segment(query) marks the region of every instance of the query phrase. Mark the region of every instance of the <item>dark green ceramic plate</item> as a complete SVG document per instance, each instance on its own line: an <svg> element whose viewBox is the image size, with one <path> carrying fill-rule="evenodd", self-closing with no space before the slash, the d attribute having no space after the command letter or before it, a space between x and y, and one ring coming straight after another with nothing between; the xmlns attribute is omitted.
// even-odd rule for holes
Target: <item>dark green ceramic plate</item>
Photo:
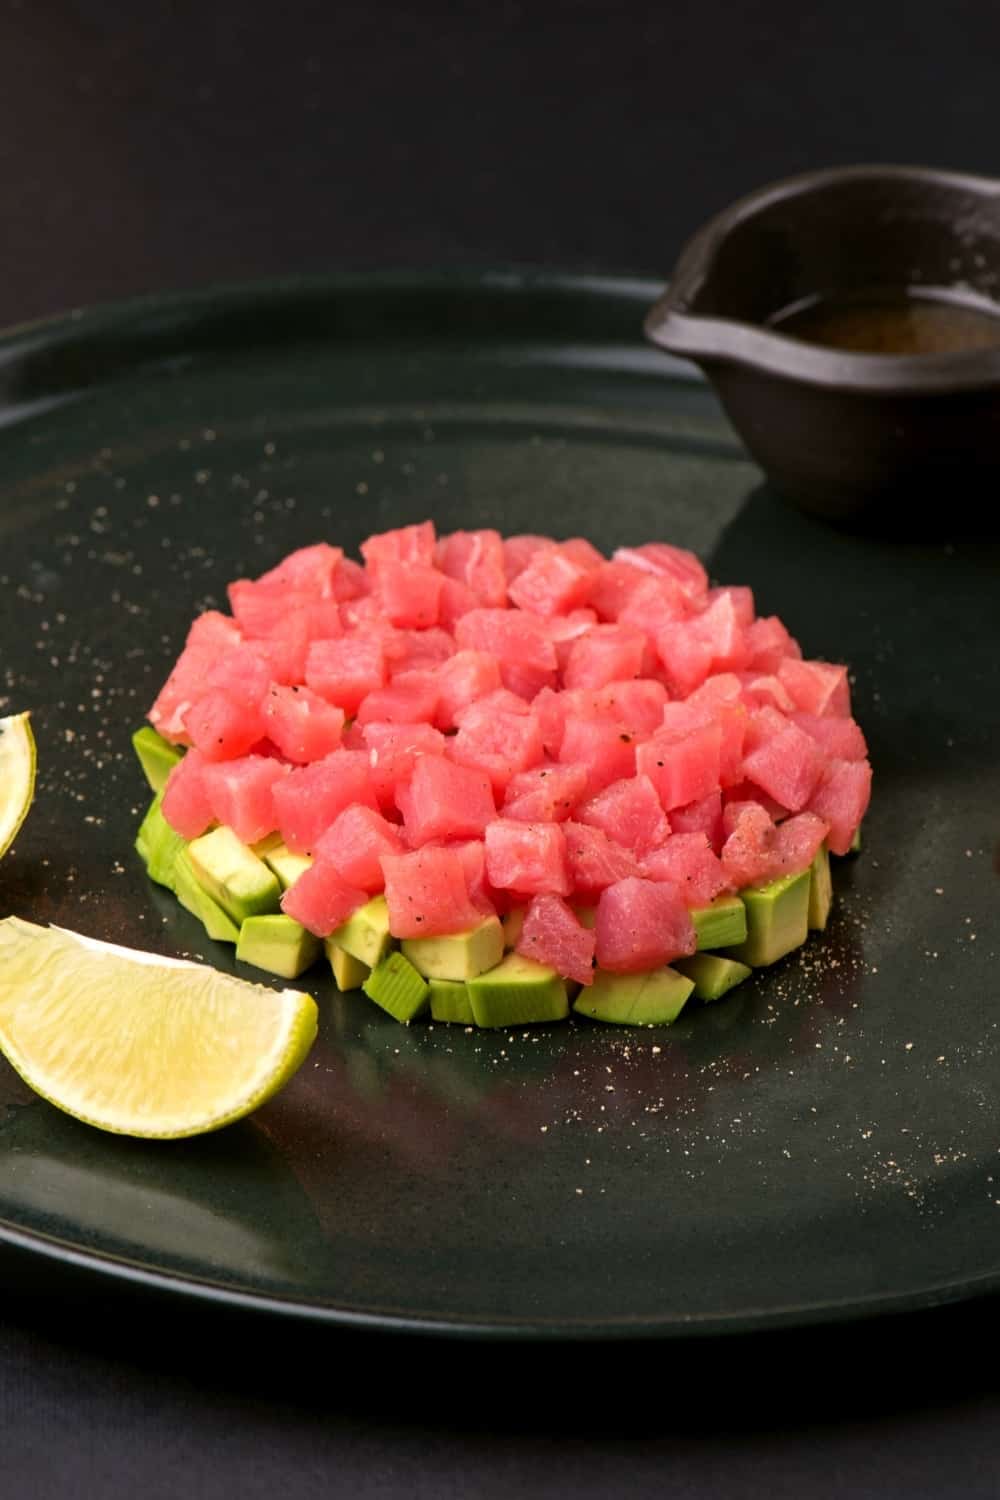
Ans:
<svg viewBox="0 0 1000 1500"><path fill-rule="evenodd" d="M781 613L810 654L850 660L877 776L863 857L838 867L839 912L826 939L667 1031L626 1032L580 1023L503 1036L391 1023L364 1000L315 981L323 1018L318 1044L292 1085L253 1120L201 1141L152 1145L98 1135L30 1097L9 1071L0 1074L0 1237L49 1257L198 1295L347 1323L560 1337L737 1330L932 1303L995 1287L1000 1277L998 883L993 850L1000 826L1000 552L984 544L905 545L854 539L785 508L764 490L703 384L642 345L640 327L653 284L495 274L290 282L96 311L12 333L0 342L0 558L3 709L33 708L40 751L39 798L15 852L0 865L0 910L144 947L232 963L169 898L148 885L131 848L144 788L128 743L196 611L223 599L225 583L321 536L354 548L367 532L433 515L438 524L587 535L603 548L660 536L699 550L718 579L754 585L760 611Z"/></svg>

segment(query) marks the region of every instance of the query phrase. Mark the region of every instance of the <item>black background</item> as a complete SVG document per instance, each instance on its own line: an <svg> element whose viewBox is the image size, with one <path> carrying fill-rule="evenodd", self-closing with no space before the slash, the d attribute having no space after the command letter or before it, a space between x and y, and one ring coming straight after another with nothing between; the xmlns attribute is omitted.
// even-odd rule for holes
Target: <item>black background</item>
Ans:
<svg viewBox="0 0 1000 1500"><path fill-rule="evenodd" d="M397 265L531 264L666 276L686 233L737 193L800 168L858 160L909 161L1000 173L1000 14L992 0L832 5L745 0L647 4L287 4L268 7L179 0L0 0L0 323L12 323L115 297L281 272ZM995 1307L956 1308L845 1330L818 1330L762 1340L564 1352L344 1337L100 1298L89 1285L54 1296L19 1259L3 1257L0 1302L0 1494L15 1496L271 1497L524 1496L995 1496L1000 1490Z"/></svg>

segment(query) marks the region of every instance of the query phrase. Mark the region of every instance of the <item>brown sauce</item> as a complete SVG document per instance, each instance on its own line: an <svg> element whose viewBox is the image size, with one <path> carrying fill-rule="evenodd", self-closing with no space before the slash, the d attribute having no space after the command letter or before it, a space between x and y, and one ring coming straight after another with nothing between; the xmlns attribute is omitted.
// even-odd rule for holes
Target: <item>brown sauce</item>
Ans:
<svg viewBox="0 0 1000 1500"><path fill-rule="evenodd" d="M1000 347L1000 305L964 302L930 295L915 296L904 293L860 298L830 298L797 305L775 315L768 324L775 330L810 343L846 351L885 354L940 354Z"/></svg>

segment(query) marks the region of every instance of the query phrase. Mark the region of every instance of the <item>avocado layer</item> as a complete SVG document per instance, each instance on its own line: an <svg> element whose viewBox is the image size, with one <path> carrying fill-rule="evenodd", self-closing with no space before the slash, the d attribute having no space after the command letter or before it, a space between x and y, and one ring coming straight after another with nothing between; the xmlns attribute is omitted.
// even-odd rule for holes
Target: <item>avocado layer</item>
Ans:
<svg viewBox="0 0 1000 1500"><path fill-rule="evenodd" d="M749 966L719 955L704 953L676 960L674 965L679 973L690 979L694 985L694 998L707 1002L715 1001L721 998L753 972Z"/></svg>
<svg viewBox="0 0 1000 1500"><path fill-rule="evenodd" d="M370 973L370 967L348 953L329 938L325 942L325 950L330 963L336 985L341 992L360 988Z"/></svg>
<svg viewBox="0 0 1000 1500"><path fill-rule="evenodd" d="M718 896L710 905L690 910L690 915L695 929L698 950L710 950L742 943L747 938L747 919L743 901L736 895Z"/></svg>
<svg viewBox="0 0 1000 1500"><path fill-rule="evenodd" d="M522 905L511 909L502 919L502 925L505 949L510 950L515 948L520 938L523 926L527 908Z"/></svg>
<svg viewBox="0 0 1000 1500"><path fill-rule="evenodd" d="M171 828L163 816L161 808L163 793L159 792L154 798L138 831L135 847L146 864L147 872L152 880L175 891L175 880L174 869L177 858L187 846L185 840Z"/></svg>
<svg viewBox="0 0 1000 1500"><path fill-rule="evenodd" d="M503 1027L564 1019L570 1011L564 980L554 970L511 952L492 969L468 981L467 987L475 1024L481 1027Z"/></svg>
<svg viewBox="0 0 1000 1500"><path fill-rule="evenodd" d="M754 967L770 965L805 942L808 935L808 920L811 873L807 870L797 875L784 877L761 887L745 889L742 894L747 917L747 938L745 942L728 950L726 956Z"/></svg>
<svg viewBox="0 0 1000 1500"><path fill-rule="evenodd" d="M153 792L158 793L164 789L171 770L182 759L182 752L159 735L155 729L148 725L140 728L132 736L132 744L147 781Z"/></svg>
<svg viewBox="0 0 1000 1500"><path fill-rule="evenodd" d="M593 1019L623 1025L663 1025L672 1023L680 1013L694 989L692 980L671 967L665 966L652 972L626 975L618 975L598 970L592 985L582 990L574 1003L574 1010Z"/></svg>
<svg viewBox="0 0 1000 1500"><path fill-rule="evenodd" d="M402 940L401 951L424 977L457 981L469 980L496 966L502 960L504 949L504 931L498 918L494 916L485 919L467 931L452 935Z"/></svg>
<svg viewBox="0 0 1000 1500"><path fill-rule="evenodd" d="M294 919L284 914L267 914L248 917L241 926L236 953L239 960L285 978L294 979L315 963L322 950L322 943Z"/></svg>
<svg viewBox="0 0 1000 1500"><path fill-rule="evenodd" d="M208 936L214 940L236 943L239 937L239 929L223 909L199 883L193 869L186 849L181 849L174 865L174 890L180 904L201 921Z"/></svg>
<svg viewBox="0 0 1000 1500"><path fill-rule="evenodd" d="M356 910L346 922L331 934L331 940L352 956L374 969L388 954L392 941L389 929L389 917L387 904L384 895L378 895Z"/></svg>
<svg viewBox="0 0 1000 1500"><path fill-rule="evenodd" d="M365 994L402 1024L408 1024L428 1009L429 985L402 953L394 951L373 969L362 985Z"/></svg>
<svg viewBox="0 0 1000 1500"><path fill-rule="evenodd" d="M470 1025L474 1024L474 1016L466 983L444 979L432 978L428 981L431 1018L435 1021Z"/></svg>
<svg viewBox="0 0 1000 1500"><path fill-rule="evenodd" d="M228 827L221 826L191 842L188 848L191 865L199 882L237 924L241 925L249 917L278 912L281 891L277 878L248 846L244 845Z"/></svg>
<svg viewBox="0 0 1000 1500"><path fill-rule="evenodd" d="M829 856L825 844L818 852L810 868L810 888L808 908L808 930L824 931L827 925L833 902L833 892Z"/></svg>

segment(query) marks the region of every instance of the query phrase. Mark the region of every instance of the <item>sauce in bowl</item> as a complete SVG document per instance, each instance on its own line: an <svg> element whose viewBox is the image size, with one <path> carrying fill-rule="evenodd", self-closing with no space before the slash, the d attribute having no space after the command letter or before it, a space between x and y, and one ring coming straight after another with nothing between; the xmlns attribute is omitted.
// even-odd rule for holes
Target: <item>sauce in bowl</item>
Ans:
<svg viewBox="0 0 1000 1500"><path fill-rule="evenodd" d="M774 315L767 323L773 330L815 345L858 353L913 355L954 353L1000 347L1000 305L983 300L963 301L946 292L906 291L816 298L794 304Z"/></svg>

